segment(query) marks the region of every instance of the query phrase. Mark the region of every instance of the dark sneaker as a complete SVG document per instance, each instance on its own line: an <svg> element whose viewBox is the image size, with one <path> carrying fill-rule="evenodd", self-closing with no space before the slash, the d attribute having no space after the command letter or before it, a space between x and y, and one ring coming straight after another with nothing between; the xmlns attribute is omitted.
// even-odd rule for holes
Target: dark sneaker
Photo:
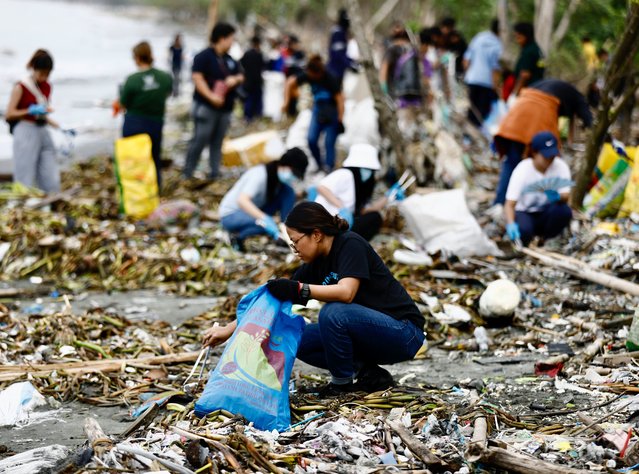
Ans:
<svg viewBox="0 0 639 474"><path fill-rule="evenodd" d="M341 395L355 391L353 383L341 384L337 384L329 383L318 390L319 397L324 398L336 397Z"/></svg>
<svg viewBox="0 0 639 474"><path fill-rule="evenodd" d="M363 368L358 375L356 383L354 385L354 389L357 391L362 391L370 393L385 390L394 386L395 384L393 377L388 371L376 365L370 365Z"/></svg>
<svg viewBox="0 0 639 474"><path fill-rule="evenodd" d="M246 250L243 240L235 236L230 238L232 248L237 251L240 252L244 253Z"/></svg>

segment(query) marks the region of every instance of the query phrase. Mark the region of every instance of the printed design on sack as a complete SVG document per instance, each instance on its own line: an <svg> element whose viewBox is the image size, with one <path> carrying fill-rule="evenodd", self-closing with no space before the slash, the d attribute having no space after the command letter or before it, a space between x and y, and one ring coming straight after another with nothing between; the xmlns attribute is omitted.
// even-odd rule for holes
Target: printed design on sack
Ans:
<svg viewBox="0 0 639 474"><path fill-rule="evenodd" d="M219 365L220 374L226 378L242 381L260 387L280 391L282 387L285 364L285 354L276 348L282 343L281 337L272 337L267 329L252 323L249 323L240 327L233 339L230 346L224 353Z"/></svg>
<svg viewBox="0 0 639 474"><path fill-rule="evenodd" d="M334 272L330 272L324 279L322 283L322 285L328 285L335 284L339 282L339 276L338 274Z"/></svg>

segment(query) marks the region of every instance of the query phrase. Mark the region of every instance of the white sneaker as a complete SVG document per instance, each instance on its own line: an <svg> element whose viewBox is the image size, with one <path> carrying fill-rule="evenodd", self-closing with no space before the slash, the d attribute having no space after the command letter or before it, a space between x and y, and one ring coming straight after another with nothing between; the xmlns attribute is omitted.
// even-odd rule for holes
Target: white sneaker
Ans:
<svg viewBox="0 0 639 474"><path fill-rule="evenodd" d="M498 222L502 222L504 219L504 208L502 204L495 204L489 208L485 211L485 214L492 218L493 221Z"/></svg>

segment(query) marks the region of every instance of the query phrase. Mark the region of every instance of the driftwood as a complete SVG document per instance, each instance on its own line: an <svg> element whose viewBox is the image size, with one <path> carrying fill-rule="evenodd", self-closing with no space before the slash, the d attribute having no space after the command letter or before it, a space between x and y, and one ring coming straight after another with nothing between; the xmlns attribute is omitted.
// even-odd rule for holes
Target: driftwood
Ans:
<svg viewBox="0 0 639 474"><path fill-rule="evenodd" d="M475 462L479 460L483 451L485 450L487 442L487 422L485 417L482 416L475 419L472 439L466 451L465 460L471 462Z"/></svg>
<svg viewBox="0 0 639 474"><path fill-rule="evenodd" d="M110 448L113 444L112 440L106 435L97 421L91 417L86 417L84 423L83 430L88 440L96 455L100 456L104 453L107 447Z"/></svg>
<svg viewBox="0 0 639 474"><path fill-rule="evenodd" d="M422 461L429 467L437 472L445 471L450 469L447 463L435 455L420 441L411 433L398 421L386 419L385 422L402 440L413 454Z"/></svg>
<svg viewBox="0 0 639 474"><path fill-rule="evenodd" d="M584 362L590 362L601 350L605 342L603 338L598 338L590 344L582 351L581 356Z"/></svg>
<svg viewBox="0 0 639 474"><path fill-rule="evenodd" d="M69 189L46 197L36 202L32 203L28 203L25 207L29 209L36 209L44 207L58 201L65 200L69 199L76 194L81 190L81 186L76 186Z"/></svg>
<svg viewBox="0 0 639 474"><path fill-rule="evenodd" d="M482 452L480 460L482 463L498 467L512 473L523 474L555 474L559 472L563 474L587 474L592 471L575 469L566 466L562 466L513 452L502 448L495 447L491 447Z"/></svg>
<svg viewBox="0 0 639 474"><path fill-rule="evenodd" d="M126 444L118 444L115 448L118 452L130 454L136 457L141 457L149 459L158 463L168 468L172 471L181 474L196 474L191 470L183 467L171 461L166 460L144 450L143 449Z"/></svg>
<svg viewBox="0 0 639 474"><path fill-rule="evenodd" d="M639 296L639 285L598 270L579 260L556 253L542 250L523 247L521 251L525 254L538 260L548 266L570 274L579 278L583 279L635 296Z"/></svg>
<svg viewBox="0 0 639 474"><path fill-rule="evenodd" d="M31 374L35 376L47 375L54 371L63 371L67 374L81 375L90 373L105 372L111 372L123 370L126 366L137 367L141 367L153 365L183 363L184 362L192 362L196 360L199 352L189 352L187 353L172 354L160 356L151 356L132 359L110 359L91 361L84 361L65 363L59 363L36 365L10 365L0 366L0 382L12 381L21 377L27 374Z"/></svg>
<svg viewBox="0 0 639 474"><path fill-rule="evenodd" d="M0 473L25 474L31 474L53 468L57 463L68 456L69 449L61 445L51 445L45 447L33 449L14 455L5 459L0 460Z"/></svg>

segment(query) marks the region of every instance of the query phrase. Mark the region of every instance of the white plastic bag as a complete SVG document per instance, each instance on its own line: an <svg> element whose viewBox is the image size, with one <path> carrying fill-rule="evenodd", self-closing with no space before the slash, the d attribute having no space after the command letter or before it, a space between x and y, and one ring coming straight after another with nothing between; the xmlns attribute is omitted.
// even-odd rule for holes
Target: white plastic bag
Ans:
<svg viewBox="0 0 639 474"><path fill-rule="evenodd" d="M399 209L405 218L409 228L422 248L431 254L441 250L451 253L460 257L494 255L502 255L502 253L492 241L485 235L466 205L464 190L456 189L423 195L413 194L399 204Z"/></svg>
<svg viewBox="0 0 639 474"><path fill-rule="evenodd" d="M29 418L29 413L39 406L47 404L45 399L30 382L22 382L13 384L4 390L0 392L0 426L12 426L23 423Z"/></svg>

